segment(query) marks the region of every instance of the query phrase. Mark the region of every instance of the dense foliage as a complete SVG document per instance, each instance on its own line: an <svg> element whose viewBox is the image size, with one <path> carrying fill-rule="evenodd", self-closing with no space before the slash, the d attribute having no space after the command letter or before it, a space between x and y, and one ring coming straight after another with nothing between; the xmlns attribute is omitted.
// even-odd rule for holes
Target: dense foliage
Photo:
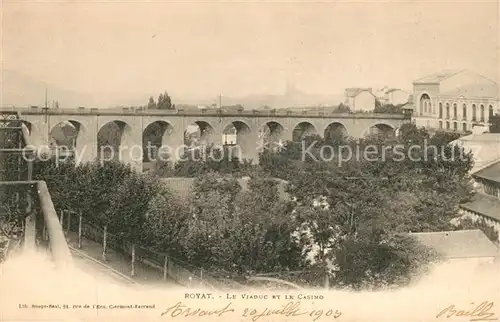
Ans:
<svg viewBox="0 0 500 322"><path fill-rule="evenodd" d="M62 162L50 161L36 162L34 180L45 180L49 189L55 207L59 210L70 211L82 215L84 219L100 226L107 226L108 231L131 241L139 239L140 229L145 220L149 202L156 192L154 187L159 184L154 178L141 175L133 171L129 166L116 161L87 163L76 166L72 160Z"/></svg>
<svg viewBox="0 0 500 322"><path fill-rule="evenodd" d="M221 162L204 157L200 150L189 151L196 153L176 164L174 171L177 175L196 178L188 203L183 205L156 177L136 173L127 166L117 162L91 163L76 166L70 162L56 164L52 162L36 164L37 178L47 181L56 208L80 212L88 221L108 227L109 231L125 240L143 245L204 269L212 275L239 276L279 272L281 277L293 280L293 272L307 272L299 277L310 285L320 285L327 279L332 286L358 289L405 285L438 258L437 254L416 242L407 232L440 231L475 227L487 229L484 224L462 221L457 227L451 223L458 213L458 205L471 197L472 191L467 173L472 168L472 158L458 147L447 145L457 136L441 132L432 135L424 129L408 124L402 127L398 137L379 133L360 140L353 140L338 132L326 138L310 137L301 142L289 142L279 151L264 151L260 156L260 169L243 164L237 159L223 158ZM275 178L287 179L289 199L280 198ZM370 159L349 154L357 148L374 150ZM243 190L235 177L243 175L252 176ZM304 156L304 146L310 147ZM325 146L329 146L329 153L325 154Z"/></svg>
<svg viewBox="0 0 500 322"><path fill-rule="evenodd" d="M374 109L374 113L378 113L397 114L401 114L402 112L402 108L404 104L397 105L389 104L382 105L377 103Z"/></svg>
<svg viewBox="0 0 500 322"><path fill-rule="evenodd" d="M212 145L202 146L186 151L179 161L174 165L174 171L170 173L172 176L181 177L197 177L212 171L225 174L232 174L233 176L240 177L249 174L254 168L249 161L244 160L241 162L236 153L237 152L231 151L231 147L227 146L222 148Z"/></svg>

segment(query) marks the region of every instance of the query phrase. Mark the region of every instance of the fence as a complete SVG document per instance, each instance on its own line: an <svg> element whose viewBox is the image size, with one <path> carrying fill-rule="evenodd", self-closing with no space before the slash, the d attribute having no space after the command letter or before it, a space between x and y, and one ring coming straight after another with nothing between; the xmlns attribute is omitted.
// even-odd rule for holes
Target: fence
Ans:
<svg viewBox="0 0 500 322"><path fill-rule="evenodd" d="M63 222L62 225L68 227L70 231L77 232L81 229L81 236L93 241L101 245L104 243L104 236L106 233L106 248L111 249L124 256L131 264L131 275L135 275L134 263L139 262L155 270L163 276L163 280L167 280L168 277L179 284L190 287L199 287L213 289L238 288L243 286L227 278L215 278L202 268L194 266L181 260L172 257L167 254L154 251L146 247L128 242L122 238L90 223L82 221L80 226L80 217L70 212L61 212L60 220Z"/></svg>

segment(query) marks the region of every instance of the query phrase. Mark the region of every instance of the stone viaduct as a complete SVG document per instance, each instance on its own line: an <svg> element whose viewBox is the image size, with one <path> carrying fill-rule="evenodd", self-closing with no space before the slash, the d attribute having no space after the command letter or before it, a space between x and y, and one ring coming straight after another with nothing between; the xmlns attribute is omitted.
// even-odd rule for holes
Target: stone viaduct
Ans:
<svg viewBox="0 0 500 322"><path fill-rule="evenodd" d="M74 150L82 162L96 159L98 155L98 133L104 126L114 123L119 127L120 159L131 164L136 169L142 172L142 158L143 136L147 128L156 122L161 130L161 145L168 147L168 152L174 152L173 161L185 150L178 154L180 148L184 149L184 134L189 125L198 125L200 132L200 141L223 146L223 133L227 133L227 128L236 129L236 144L241 148L242 158L255 161L258 157L258 148L262 148L263 139L267 143L297 139L314 133L323 137L334 131L341 131L348 136L359 138L374 131L394 131L404 123L410 122L410 118L397 114L348 113L294 112L286 110L252 111L200 110L165 110L117 109L90 109L86 108L70 109L53 109L36 107L14 108L2 107L0 111L13 110L20 112L34 142L39 146L48 146L53 128L63 123L73 125L77 132ZM268 133L265 139L261 133Z"/></svg>

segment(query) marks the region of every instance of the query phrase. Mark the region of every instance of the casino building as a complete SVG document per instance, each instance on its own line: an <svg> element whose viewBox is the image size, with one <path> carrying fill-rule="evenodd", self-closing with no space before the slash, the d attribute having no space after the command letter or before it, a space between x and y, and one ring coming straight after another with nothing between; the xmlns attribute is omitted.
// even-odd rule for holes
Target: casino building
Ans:
<svg viewBox="0 0 500 322"><path fill-rule="evenodd" d="M474 72L467 70L452 71L448 70L421 78L413 82L413 117L416 125L432 129L460 132L478 132L482 133L488 131L488 125L489 117L500 112L499 95L499 88L498 83Z"/></svg>

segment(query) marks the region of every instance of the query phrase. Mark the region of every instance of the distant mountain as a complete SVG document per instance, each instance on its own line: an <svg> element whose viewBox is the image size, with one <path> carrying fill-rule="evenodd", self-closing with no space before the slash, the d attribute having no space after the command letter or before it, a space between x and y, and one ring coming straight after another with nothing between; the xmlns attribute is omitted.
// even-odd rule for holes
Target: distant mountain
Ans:
<svg viewBox="0 0 500 322"><path fill-rule="evenodd" d="M279 95L274 94L258 94L241 97L230 97L222 96L222 106L241 105L247 110L258 109L262 107L267 106L274 109L278 109L294 107L327 106L337 105L344 101L344 95L340 94L322 95L305 93L297 90L292 91L287 91L283 94ZM183 100L181 104L204 105L209 106L213 104L219 104L218 99L215 98L210 100L201 100L195 101Z"/></svg>
<svg viewBox="0 0 500 322"><path fill-rule="evenodd" d="M45 106L45 92L47 87L47 92L48 106L53 108L54 100L58 102L60 108L75 108L82 106L89 108L105 108L122 104L123 103L130 105L139 103L139 99L127 99L127 102L123 102L123 95L115 93L86 93L65 89L55 85L36 79L13 70L4 69L0 71L0 105L7 106ZM142 99L141 104L147 103L147 95Z"/></svg>
<svg viewBox="0 0 500 322"><path fill-rule="evenodd" d="M125 95L121 93L84 93L66 89L52 84L47 84L42 80L38 80L13 70L3 69L1 73L0 86L0 105L7 106L28 106L32 105L39 106L45 106L45 91L47 86L49 108L53 106L53 102L58 101L60 108L75 108L79 106L90 108L104 108L124 106L139 106L147 104L150 94ZM292 87L287 89L285 93L280 95L270 94L258 94L241 97L232 97L222 96L222 106L242 105L245 110L257 109L266 106L277 109L293 107L306 107L310 106L337 105L344 100L343 94L321 95L304 93ZM220 103L218 98L202 99L176 98L173 94L173 103L177 105L204 105L209 106Z"/></svg>

